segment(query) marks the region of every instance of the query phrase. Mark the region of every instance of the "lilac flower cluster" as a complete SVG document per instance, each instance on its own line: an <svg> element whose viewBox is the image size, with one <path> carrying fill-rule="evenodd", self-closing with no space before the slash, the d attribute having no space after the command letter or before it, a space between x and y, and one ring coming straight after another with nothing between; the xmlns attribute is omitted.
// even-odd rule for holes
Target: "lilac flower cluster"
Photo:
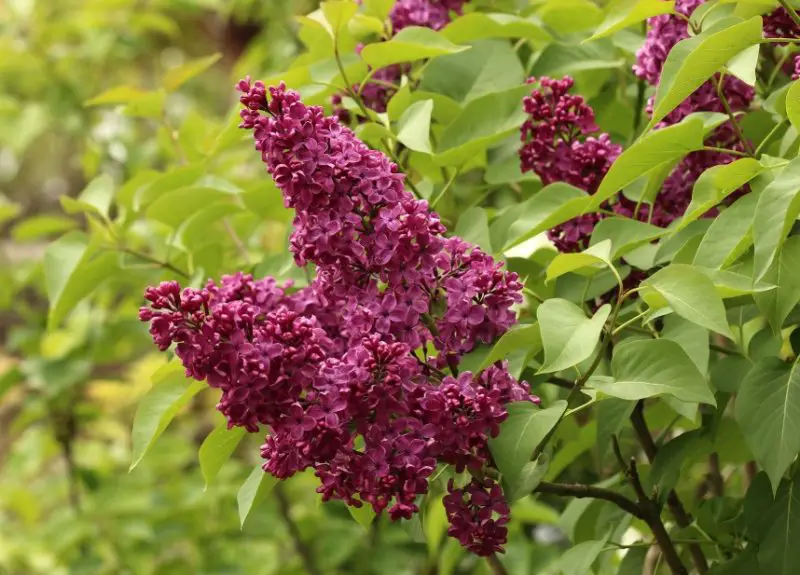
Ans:
<svg viewBox="0 0 800 575"><path fill-rule="evenodd" d="M506 539L510 511L499 486L490 479L480 480L474 479L463 489L455 488L452 479L448 485L448 494L443 501L450 526L447 534L458 539L462 546L479 555L490 555L501 550L495 542Z"/></svg>
<svg viewBox="0 0 800 575"><path fill-rule="evenodd" d="M621 152L621 147L611 142L608 134L590 135L598 132L593 109L587 105L582 97L568 93L575 81L566 75L561 81L542 76L538 81L539 87L523 100L523 109L529 116L521 127L521 139L523 144L519 152L522 172L532 171L537 174L545 185L562 181L593 194L613 162ZM548 231L548 237L561 252L577 252L586 248L592 231L602 215L596 213L590 213L575 218ZM536 78L530 78L527 83L537 83Z"/></svg>
<svg viewBox="0 0 800 575"><path fill-rule="evenodd" d="M468 0L397 0L389 14L392 35L409 26L424 27L436 30L443 28L451 21L451 14L461 14L464 6ZM398 64L379 69L373 73L370 81L363 88L359 83L352 86L354 92L359 93L361 101L365 107L379 113L386 112L389 101L397 90L394 86L399 86L403 76L409 72L410 66ZM351 112L343 106L343 94L337 93L332 96L331 101L334 113L341 122L350 125L353 119ZM357 121L364 123L368 118L357 115ZM359 45L357 51L359 54L364 45Z"/></svg>
<svg viewBox="0 0 800 575"><path fill-rule="evenodd" d="M649 220L656 225L664 227L683 215L690 202L694 184L703 172L713 166L732 162L735 156L714 151L699 151L687 155L666 179L656 199L651 216L646 206L637 214L633 214L634 208L630 202L621 201L616 210L623 214ZM659 123L658 128L678 123L690 113L702 111L725 113L726 109L721 93L733 113L740 112L748 109L755 97L754 89L737 78L726 75L718 92L719 77L715 76L702 85ZM663 65L670 50L680 41L690 36L686 19L670 14L653 17L648 20L649 27L646 42L638 52L634 73L652 85L658 85ZM730 122L726 122L712 133L706 141L710 147L726 148L741 152L745 150L745 143L740 140ZM687 18L705 0L676 0L675 11ZM647 111L651 114L653 102L651 98ZM716 214L716 209L705 215L712 216ZM776 31L783 24L776 24ZM737 195L745 192L741 189Z"/></svg>
<svg viewBox="0 0 800 575"><path fill-rule="evenodd" d="M425 27L437 30L444 28L451 20L451 13L461 14L464 4L469 0L397 0L391 11L390 16L392 27L394 33L406 27L412 26Z"/></svg>
<svg viewBox="0 0 800 575"><path fill-rule="evenodd" d="M367 147L334 117L325 117L320 107L309 107L283 85L270 88L246 80L240 82L242 127L253 130L255 144L289 207L296 209L290 248L298 265L316 264L317 278L304 290L237 273L198 291L168 281L145 292L149 305L139 311L160 350L173 346L189 375L223 391L218 407L230 424L255 431L264 426L271 430L261 450L265 470L281 480L310 467L319 478L323 500L338 499L357 507L367 503L378 513L386 509L392 519L408 518L418 510L415 500L428 491L428 480L438 465L449 464L458 472L482 474L493 462L487 445L507 416L506 403L537 400L526 385L510 375L504 362L498 362L479 373L457 372L459 358L480 342L492 342L516 321L511 306L522 301L519 278L476 247L457 237L447 238L437 215L403 188L404 177L384 155ZM493 553L503 548L508 509L498 485L484 493L476 488L466 494L464 511L453 515L451 534L477 553Z"/></svg>
<svg viewBox="0 0 800 575"><path fill-rule="evenodd" d="M768 38L785 38L796 39L800 38L800 27L792 19L788 12L783 7L779 7L763 17L763 24L764 36ZM791 60L786 62L783 68L784 72L791 76L791 80L797 80L800 76L800 53L793 56ZM783 47L787 44L783 42L776 44Z"/></svg>

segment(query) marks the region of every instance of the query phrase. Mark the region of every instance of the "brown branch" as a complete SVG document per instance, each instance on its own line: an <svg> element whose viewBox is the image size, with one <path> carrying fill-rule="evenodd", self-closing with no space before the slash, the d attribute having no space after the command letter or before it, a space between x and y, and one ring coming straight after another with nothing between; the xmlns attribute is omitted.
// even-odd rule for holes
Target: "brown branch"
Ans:
<svg viewBox="0 0 800 575"><path fill-rule="evenodd" d="M316 565L312 552L303 539L297 526L291 515L289 501L283 489L283 485L279 482L274 486L274 491L282 518L288 530L296 551L299 555L306 571L311 575L323 575Z"/></svg>
<svg viewBox="0 0 800 575"><path fill-rule="evenodd" d="M639 506L643 513L643 519L649 526L663 556L673 575L688 575L688 571L682 562L661 518L660 508L654 500L647 496L639 476L635 459L631 458L629 467L625 462L620 450L619 443L614 435L612 444L614 453L623 471L630 481L639 502Z"/></svg>
<svg viewBox="0 0 800 575"><path fill-rule="evenodd" d="M613 503L626 512L640 519L644 519L644 515L639 505L623 495L612 490L584 484L565 484L541 482L534 491L540 493L579 498L591 498L605 500Z"/></svg>
<svg viewBox="0 0 800 575"><path fill-rule="evenodd" d="M658 449L647 427L644 417L644 404L640 401L633 411L630 417L634 430L649 462L654 462ZM692 524L692 519L683 506L676 492L672 489L667 496L667 504L679 527L684 528ZM702 549L696 544L690 544L689 549L695 568L701 573L707 573L708 565Z"/></svg>

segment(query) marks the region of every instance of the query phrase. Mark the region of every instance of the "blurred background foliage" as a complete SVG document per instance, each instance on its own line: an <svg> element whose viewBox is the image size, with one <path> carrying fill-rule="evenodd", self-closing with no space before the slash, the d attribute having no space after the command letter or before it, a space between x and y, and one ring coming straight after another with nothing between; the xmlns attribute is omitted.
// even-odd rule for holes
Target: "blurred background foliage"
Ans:
<svg viewBox="0 0 800 575"><path fill-rule="evenodd" d="M381 519L362 529L342 504L319 504L312 476L294 477L257 507L240 530L240 516L250 508L239 489L258 463L258 437L246 437L208 486L197 460L198 448L222 420L213 409L217 394L205 389L188 408L194 415L177 418L135 471L127 471L134 456L131 426L137 403L150 386L151 377L164 363L136 316L143 286L188 274L194 284L241 269L284 277L294 269L285 244L291 217L238 124L234 82L246 73L265 78L284 77L312 103L326 104L340 76L321 49L319 31L304 15L317 8L312 0L6 0L0 4L0 384L0 574L109 573L162 574L215 573L486 573L488 568L445 536L446 520L436 497L419 521L402 526ZM604 18L600 5L587 0L475 0L470 9L534 11L549 33L515 46L530 69L514 71L504 87L519 84L525 74L571 74L595 108L601 128L623 142L635 134L638 111L626 102L643 101L629 64L643 36L628 29L607 42L579 45ZM568 534L620 519L592 503L524 499L515 505L507 564L514 573L551 573ZM516 133L491 150L491 170L470 170L486 162L468 166L438 208L450 225L467 206L483 204L491 216L530 197L540 187L536 178L519 174ZM572 423L561 428L559 438L573 446L564 458L586 458L586 467L575 466L573 480L592 481L594 430ZM422 155L410 159L430 193L444 184L449 174L425 163ZM442 98L433 119L448 117L447 99ZM553 462L561 471L570 462ZM547 44L552 33L560 43Z"/></svg>

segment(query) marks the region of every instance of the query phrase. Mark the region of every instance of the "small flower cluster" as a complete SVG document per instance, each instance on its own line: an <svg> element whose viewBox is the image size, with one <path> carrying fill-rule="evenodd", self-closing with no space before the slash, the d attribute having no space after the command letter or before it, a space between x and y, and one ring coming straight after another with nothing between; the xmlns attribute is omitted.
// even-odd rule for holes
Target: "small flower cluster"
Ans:
<svg viewBox="0 0 800 575"><path fill-rule="evenodd" d="M447 238L437 215L403 188L403 176L384 155L367 147L334 117L325 117L321 108L304 106L297 93L247 80L240 82L242 127L253 130L256 146L288 205L296 210L290 248L298 265L316 264L317 278L302 290L237 273L198 291L167 282L145 292L149 305L139 311L160 350L172 346L191 376L223 391L218 407L230 424L254 431L265 426L271 430L261 451L265 470L281 480L311 467L319 478L323 500L338 499L357 507L367 503L378 513L386 509L392 519L408 518L418 510L416 499L427 492L429 479L438 465L452 465L457 473L469 471L482 476L493 465L488 443L507 416L506 403L539 400L499 362L476 374L457 371L459 358L480 342L491 342L516 322L512 306L521 301L521 282L481 250L457 237ZM457 506L451 490L451 534L476 553L490 554L503 549L508 509L499 486L486 480L467 491Z"/></svg>
<svg viewBox="0 0 800 575"><path fill-rule="evenodd" d="M528 117L521 127L521 139L523 144L519 151L522 172L535 172L545 185L560 181L565 182L593 194L613 162L621 152L621 147L611 142L608 134L590 135L598 132L593 110L581 96L568 94L575 81L567 76L560 80L543 77L538 80L539 87L523 100L523 107ZM602 215L590 212L548 230L548 237L561 252L578 252L588 247L589 236ZM534 77L527 81L532 84L538 82Z"/></svg>
<svg viewBox="0 0 800 575"><path fill-rule="evenodd" d="M410 26L422 27L438 30L445 27L451 20L451 14L461 14L464 4L469 0L397 0L389 14L392 35ZM409 72L410 66L397 64L385 67L374 71L369 82L363 86L356 84L352 86L353 91L360 94L360 99L365 107L379 113L386 112L389 101L396 92L395 86L399 86L403 76ZM334 113L341 122L349 125L353 119L350 111L343 106L343 94L337 93L332 96L331 101ZM362 122L368 119L358 116L357 121ZM359 45L357 51L359 54L364 45Z"/></svg>
<svg viewBox="0 0 800 575"><path fill-rule="evenodd" d="M792 19L786 9L781 6L763 17L763 24L764 36L768 38L779 38L796 39L800 38L800 27ZM796 54L783 67L784 72L791 76L791 80L797 80L800 76L800 54ZM779 42L777 46L786 46L786 42Z"/></svg>

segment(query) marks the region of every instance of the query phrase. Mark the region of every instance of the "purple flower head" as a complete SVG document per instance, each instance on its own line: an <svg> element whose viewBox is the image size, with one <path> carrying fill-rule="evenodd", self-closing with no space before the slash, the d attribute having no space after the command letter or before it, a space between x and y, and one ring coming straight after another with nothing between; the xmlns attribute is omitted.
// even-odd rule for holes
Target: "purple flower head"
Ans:
<svg viewBox="0 0 800 575"><path fill-rule="evenodd" d="M389 15L392 25L392 29L394 33L408 26L424 27L438 30L445 27L451 20L451 12L458 14L462 13L463 6L468 0L397 0Z"/></svg>
<svg viewBox="0 0 800 575"><path fill-rule="evenodd" d="M480 480L474 479L463 489L455 488L452 478L448 485L448 492L443 501L449 524L448 535L458 540L461 545L480 556L488 556L502 551L507 539L507 524L509 520L510 508L499 485L490 479Z"/></svg>

